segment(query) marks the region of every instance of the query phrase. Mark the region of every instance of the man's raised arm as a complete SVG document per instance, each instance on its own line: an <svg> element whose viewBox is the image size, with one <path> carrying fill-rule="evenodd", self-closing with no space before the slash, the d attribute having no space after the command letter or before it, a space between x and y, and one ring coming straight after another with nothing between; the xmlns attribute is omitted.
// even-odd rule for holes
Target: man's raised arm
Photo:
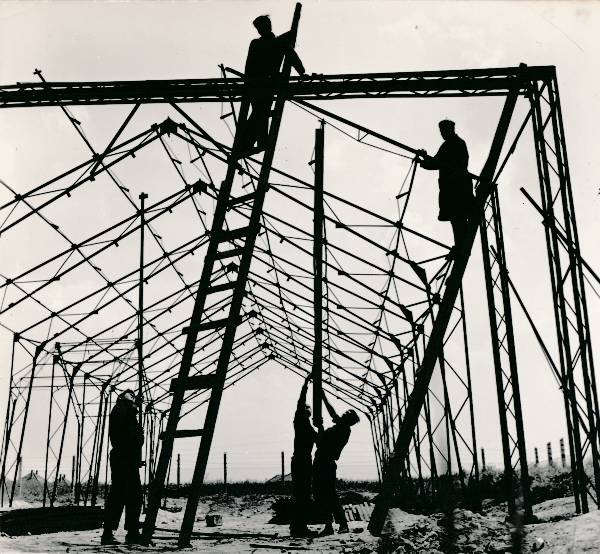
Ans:
<svg viewBox="0 0 600 554"><path fill-rule="evenodd" d="M326 397L324 392L323 390L323 394L322 398L326 408L330 416L334 423L338 423L341 419L335 411L333 407L329 402Z"/></svg>

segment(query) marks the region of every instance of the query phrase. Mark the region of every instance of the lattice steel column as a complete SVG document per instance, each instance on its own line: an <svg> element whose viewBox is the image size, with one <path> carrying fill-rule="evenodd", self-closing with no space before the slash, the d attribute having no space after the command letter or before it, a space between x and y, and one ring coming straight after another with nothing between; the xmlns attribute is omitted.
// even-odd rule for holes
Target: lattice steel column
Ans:
<svg viewBox="0 0 600 554"><path fill-rule="evenodd" d="M573 487L577 503L581 505L582 512L588 512L588 496L597 504L600 479L598 424L598 402L587 306L581 259L557 81L555 72L552 77L540 82L533 82L530 88L530 99L534 113L533 130L540 184L541 206L544 222L558 344L563 393L572 422L572 433L569 439L574 464L573 473ZM586 472L584 458L591 451L593 477Z"/></svg>
<svg viewBox="0 0 600 554"><path fill-rule="evenodd" d="M525 517L529 519L532 515L528 469L521 403L509 286L507 280L507 273L501 216L497 190L493 190L485 205L484 217L480 225L480 231L490 326L501 434L504 466L504 478L509 514L513 515L517 512L516 500L520 498Z"/></svg>

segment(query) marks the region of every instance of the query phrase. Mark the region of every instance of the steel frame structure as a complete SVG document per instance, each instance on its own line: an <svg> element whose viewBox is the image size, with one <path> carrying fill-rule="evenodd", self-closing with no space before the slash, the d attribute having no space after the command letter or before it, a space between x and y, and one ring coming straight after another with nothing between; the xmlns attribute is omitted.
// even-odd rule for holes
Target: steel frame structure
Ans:
<svg viewBox="0 0 600 554"><path fill-rule="evenodd" d="M168 478L169 451L159 457L159 438L167 429L172 436L179 419L209 405L211 395L201 388L187 398L188 412L168 419L170 368L185 354L198 378L220 367L224 389L273 359L301 376L313 371L313 348L319 329L309 332L314 290L301 280L314 278L311 253L296 237L312 239L318 224L325 230L323 268L326 296L322 309L324 384L328 391L368 416L384 493L394 493L401 477L414 477L421 492L434 491L441 453L447 473L457 473L463 482L479 478L467 328L461 284L478 225L481 233L500 416L509 510L514 515L519 504L529 513L527 463L512 324L510 291L497 184L505 164L500 158L517 97L529 98L540 184L540 212L543 216L554 304L561 384L564 397L577 508L587 512L589 496L596 502L600 471L598 456L598 405L585 288L555 68L548 66L433 72L326 75L290 79L274 91L279 103L293 102L319 118L355 129L361 142L368 136L413 157L417 150L308 102L314 100L369 98L506 97L506 103L478 189L479 210L454 261L446 258L448 247L403 224L417 164L411 164L408 190L399 194L399 218L393 221L324 191L324 202L344 206L349 215L342 219L326 208L309 231L260 207L252 217L241 203L229 207L241 221L253 219L258 241L246 256L248 281L238 298L242 314L225 343L232 360L222 358L223 347L205 353L207 343L226 340L218 328L199 328L193 320L184 347L173 338L187 318L181 318L160 329L161 317L200 298L193 291L202 281L187 281L177 266L197 251L205 253L212 237L200 198L217 198L222 188L213 182L205 158L227 165L250 183L253 196L260 185L309 214L319 210L285 190L290 185L313 192L317 187L274 167L271 173L288 182L285 186L266 182L270 164L251 159L232 165L229 147L215 140L178 105L187 102L219 102L232 106L253 92L240 77L196 80L93 83L22 83L0 87L0 108L60 106L90 148L91 159L1 206L7 216L0 227L0 237L34 216L60 233L58 227L42 210L102 176L107 176L130 202L135 214L82 241L68 239L68 249L1 284L21 295L0 308L0 313L18 308L25 300L37 302L48 314L14 334L10 385L2 448L1 493L13 500L32 392L47 375L39 375L40 368L50 367L50 405L60 410L59 392L68 394L59 426L53 427L52 411L48 421L44 499L53 504L60 476L64 436L74 414L79 417L74 480L85 487L74 487L75 500L96 503L100 481L106 481L106 420L115 391L128 382L139 382L146 400L148 481L160 484ZM159 143L184 184L180 190L140 210L113 173L117 164L153 145ZM133 104L131 112L106 147L96 152L67 110L68 105ZM140 267L109 280L94 262L102 252L145 230L161 253L151 259L141 253ZM93 269L105 285L59 310L47 308L36 298L44 289L83 264ZM176 246L166 249L152 225L185 203L193 205L204 232ZM121 138L140 104L169 103L183 121L169 119L127 139ZM167 270L179 274L182 286L145 306L141 297L137 310L127 295ZM168 142L177 140L192 147L209 178L189 182ZM88 319L117 302L128 304L131 314L93 333L82 331ZM388 248L350 224L352 213L396 231ZM334 231L363 242L386 261L363 260L332 238ZM379 290L347 270L348 259L387 279ZM429 260L417 262L409 254L405 235L436 250ZM379 532L391 494L382 494L369 529ZM203 309L210 322L230 306L224 297ZM347 305L349 298L378 311L374 323ZM32 196L65 179L72 180L39 205ZM21 284L24 278L41 270L50 272L42 284L30 290ZM448 359L446 344L457 339L465 355L460 362ZM294 250L299 263L274 251L274 239ZM63 329L40 340L41 324L61 324ZM228 284L240 267L223 266L220 275ZM68 343L59 341L66 331L80 333L80 340ZM84 312L74 322L63 314L79 306ZM190 515L179 544L185 544L192 531ZM586 473L584 458L591 451L593 479ZM392 292L400 285L414 292L412 302L403 301L411 294ZM95 418L94 433L85 437L87 417ZM440 388L431 388L431 377L439 367ZM160 487L151 492L151 507L160 501ZM171 389L183 398L183 379ZM56 366L61 367L65 382L56 383ZM14 353L18 349L29 361L19 364ZM356 338L362 333L373 335L369 343ZM17 205L27 209L10 219ZM97 392L91 401L87 396L91 385ZM57 271L49 269L54 261L62 263ZM151 536L152 521L147 527L146 538ZM140 282L127 285L136 274ZM62 435L59 449L52 445ZM76 253L80 261L67 262Z"/></svg>

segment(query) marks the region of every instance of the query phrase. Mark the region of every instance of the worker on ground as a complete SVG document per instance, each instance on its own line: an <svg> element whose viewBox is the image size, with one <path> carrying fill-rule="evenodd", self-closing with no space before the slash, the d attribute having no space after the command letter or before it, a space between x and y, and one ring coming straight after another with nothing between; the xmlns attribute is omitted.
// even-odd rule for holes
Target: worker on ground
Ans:
<svg viewBox="0 0 600 554"><path fill-rule="evenodd" d="M294 417L294 448L291 463L293 508L290 526L290 534L295 537L308 536L313 536L312 532L307 526L307 515L310 508L311 498L312 470L312 452L317 433L310 420L311 410L306 401L308 385L313 376L309 375L302 386Z"/></svg>
<svg viewBox="0 0 600 554"><path fill-rule="evenodd" d="M461 241L465 234L474 199L472 182L468 169L468 161L469 157L467 147L463 139L458 136L455 131L455 122L448 120L441 120L439 124L439 130L444 141L437 152L433 157L429 156L425 150L418 150L421 167L428 170L439 170L439 211L438 220L451 222L455 246Z"/></svg>
<svg viewBox="0 0 600 554"><path fill-rule="evenodd" d="M101 539L101 544L118 544L112 532L117 529L124 507L125 513L126 544L136 544L140 543L139 520L142 504L142 490L139 472L141 466L142 446L144 441L142 428L138 421L134 392L128 389L120 394L116 403L109 416L109 435L112 448L110 454L111 478L111 485L105 508L104 530Z"/></svg>
<svg viewBox="0 0 600 554"><path fill-rule="evenodd" d="M273 96L273 90L276 84L276 79L279 75L284 55L293 67L301 75L305 75L305 69L300 59L290 43L289 32L277 37L272 31L271 22L268 15L262 15L253 20L253 24L259 33L260 37L251 41L249 48L245 69L245 82L250 87L249 96L251 108L251 113L244 126L242 138L239 148L240 158L263 151L266 147Z"/></svg>
<svg viewBox="0 0 600 554"><path fill-rule="evenodd" d="M336 483L337 461L351 434L351 426L355 425L359 420L357 413L351 409L345 412L340 418L323 394L323 401L334 423L332 427L325 430L320 425L316 441L316 449L313 467L313 485L315 502L325 519L325 526L318 536L326 536L334 533L333 524L334 519L339 526L338 533L349 533L348 523L336 491Z"/></svg>

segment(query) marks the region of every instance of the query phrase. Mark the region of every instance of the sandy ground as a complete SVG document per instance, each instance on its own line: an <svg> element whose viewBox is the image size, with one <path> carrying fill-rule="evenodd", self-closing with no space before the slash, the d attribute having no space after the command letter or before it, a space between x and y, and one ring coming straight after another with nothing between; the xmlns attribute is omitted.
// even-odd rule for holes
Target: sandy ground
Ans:
<svg viewBox="0 0 600 554"><path fill-rule="evenodd" d="M190 551L203 553L294 552L317 552L354 554L387 553L404 554L420 552L433 554L446 551L484 553L507 552L510 547L510 531L504 520L504 513L501 507L493 507L480 514L458 509L452 514L450 527L448 517L441 514L428 517L393 510L386 525L387 536L380 541L366 532L366 522L350 522L352 534L312 539L290 539L287 526L268 523L272 516L271 505L275 497L249 496L202 504L198 510L197 523ZM548 501L534 507L534 511L541 523L526 526L523 552L539 551L545 554L563 554L585 552L600 552L600 510L575 517L573 501L569 498ZM0 553L5 554L20 552L168 552L176 549L176 535L183 512L160 510L154 544L151 548L122 545L100 546L100 530L0 538ZM224 525L214 528L206 527L205 517L208 512L222 514ZM169 500L168 508L176 510L183 505L183 500ZM119 540L124 540L124 532L119 531L116 535Z"/></svg>

